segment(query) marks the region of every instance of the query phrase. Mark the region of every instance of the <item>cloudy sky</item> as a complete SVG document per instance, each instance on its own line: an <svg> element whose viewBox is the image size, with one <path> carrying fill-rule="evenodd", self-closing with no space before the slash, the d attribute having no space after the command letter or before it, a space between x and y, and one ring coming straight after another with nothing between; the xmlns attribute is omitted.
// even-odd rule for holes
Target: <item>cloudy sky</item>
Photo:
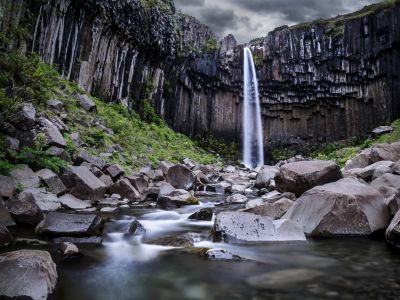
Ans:
<svg viewBox="0 0 400 300"><path fill-rule="evenodd" d="M267 35L267 33L277 27L284 25L293 25L301 22L313 20L319 18L328 18L358 10L369 4L380 2L379 0L174 0L176 8L183 13L191 15L210 27L214 34L222 38L229 34L233 34L237 40L239 44L247 42L252 39Z"/></svg>

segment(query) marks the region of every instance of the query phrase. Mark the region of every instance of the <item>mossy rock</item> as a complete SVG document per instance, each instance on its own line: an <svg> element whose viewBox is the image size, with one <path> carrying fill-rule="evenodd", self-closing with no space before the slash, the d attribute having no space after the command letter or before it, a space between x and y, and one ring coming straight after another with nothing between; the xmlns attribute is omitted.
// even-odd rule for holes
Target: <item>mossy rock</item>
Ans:
<svg viewBox="0 0 400 300"><path fill-rule="evenodd" d="M202 256L204 257L207 251L210 250L211 250L211 248L206 247L200 248L199 248L187 250L183 251L188 254L192 254Z"/></svg>
<svg viewBox="0 0 400 300"><path fill-rule="evenodd" d="M144 243L164 246L181 247L193 247L194 245L190 239L184 237L178 236L167 236L163 237L160 237L155 239L144 241Z"/></svg>

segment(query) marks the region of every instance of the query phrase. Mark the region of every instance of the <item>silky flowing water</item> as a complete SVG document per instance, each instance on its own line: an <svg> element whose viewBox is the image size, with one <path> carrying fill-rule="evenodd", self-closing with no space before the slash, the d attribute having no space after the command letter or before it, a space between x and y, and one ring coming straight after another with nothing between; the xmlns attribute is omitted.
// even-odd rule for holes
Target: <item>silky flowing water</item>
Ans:
<svg viewBox="0 0 400 300"><path fill-rule="evenodd" d="M85 253L86 257L62 260L57 252L59 244L16 246L5 248L1 252L17 250L22 248L46 250L50 252L56 264L59 277L59 291L57 299L80 300L97 299L101 300L120 299L251 299L400 299L400 250L394 247L389 247L384 240L374 240L366 238L308 238L308 243L294 244L262 244L254 245L213 243L208 237L213 221L187 220L188 216L201 208L214 206L226 196L218 195L212 198L199 198L201 206L189 206L173 211L137 208L121 210L119 214L111 217L106 223L102 245L79 244L79 248ZM184 253L184 249L145 244L140 237L123 233L134 219L139 220L147 230L145 239L171 235L186 235L194 232L200 237L195 243L196 247L222 248L248 259L239 261L221 261L209 260L198 255ZM11 230L15 237L23 237L34 238L34 228L20 228Z"/></svg>

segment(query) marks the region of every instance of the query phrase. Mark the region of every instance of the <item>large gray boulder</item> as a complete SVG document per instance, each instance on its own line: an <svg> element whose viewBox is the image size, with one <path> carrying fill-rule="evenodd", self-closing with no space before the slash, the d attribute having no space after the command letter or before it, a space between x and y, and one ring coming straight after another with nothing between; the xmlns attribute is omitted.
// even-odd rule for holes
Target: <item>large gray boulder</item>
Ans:
<svg viewBox="0 0 400 300"><path fill-rule="evenodd" d="M17 182L16 180L10 177L0 175L0 194L2 197L11 198L14 194L17 188L18 183Z"/></svg>
<svg viewBox="0 0 400 300"><path fill-rule="evenodd" d="M3 200L1 196L0 197L0 225L7 227L11 226L15 226L16 224L12 217Z"/></svg>
<svg viewBox="0 0 400 300"><path fill-rule="evenodd" d="M373 188L361 183L355 179L351 178L346 178L335 182L313 188L302 195L281 219L290 219L297 223L307 235L343 235L366 236L386 228L389 223L389 214L387 205L385 204L383 196Z"/></svg>
<svg viewBox="0 0 400 300"><path fill-rule="evenodd" d="M400 245L400 211L398 211L395 215L386 231L386 239L390 242L395 244Z"/></svg>
<svg viewBox="0 0 400 300"><path fill-rule="evenodd" d="M51 236L64 236L71 237L90 236L94 236L101 235L103 231L105 222L103 218L95 215L67 214L56 212L50 212L47 216L36 228L35 233L40 235Z"/></svg>
<svg viewBox="0 0 400 300"><path fill-rule="evenodd" d="M56 195L50 192L47 192L45 188L29 188L24 190L24 192L32 194L36 202L40 208L43 212L55 211L60 210L62 206L60 201Z"/></svg>
<svg viewBox="0 0 400 300"><path fill-rule="evenodd" d="M192 196L192 194L186 191L181 189L173 190L170 194L166 195L160 195L157 200L157 208L168 210L171 210L179 208L185 205L198 205L199 203L196 197Z"/></svg>
<svg viewBox="0 0 400 300"><path fill-rule="evenodd" d="M32 129L35 124L35 117L36 111L32 104L25 104L24 106L20 107L17 113L7 119L18 129L19 129L23 131L28 131Z"/></svg>
<svg viewBox="0 0 400 300"><path fill-rule="evenodd" d="M43 117L39 117L37 121L41 126L41 132L45 134L46 138L46 145L59 147L60 148L64 148L68 147L61 133L55 125L47 119Z"/></svg>
<svg viewBox="0 0 400 300"><path fill-rule="evenodd" d="M106 164L106 161L103 159L83 149L79 154L76 159L74 164L75 166L79 166L83 163L86 162L94 165L100 169L101 170L103 169Z"/></svg>
<svg viewBox="0 0 400 300"><path fill-rule="evenodd" d="M395 142L397 143L387 144L374 144L372 148L371 149L371 159L373 163L380 161L388 161L397 162L400 158L400 142Z"/></svg>
<svg viewBox="0 0 400 300"><path fill-rule="evenodd" d="M96 104L85 94L77 94L73 97L79 102L80 106L82 106L86 111L91 112L95 110L96 108Z"/></svg>
<svg viewBox="0 0 400 300"><path fill-rule="evenodd" d="M30 193L21 193L6 201L6 205L14 221L18 224L24 224L35 225L44 219L43 212L37 204L32 194Z"/></svg>
<svg viewBox="0 0 400 300"><path fill-rule="evenodd" d="M160 187L158 195L163 196L169 195L172 192L176 190L173 186L168 183L165 183Z"/></svg>
<svg viewBox="0 0 400 300"><path fill-rule="evenodd" d="M196 175L188 168L182 165L176 165L169 168L166 178L166 181L171 184L171 185L177 189L182 189L187 191L192 190L194 190L196 186Z"/></svg>
<svg viewBox="0 0 400 300"><path fill-rule="evenodd" d="M246 210L245 211L245 212L249 212L258 215L264 216L269 218L272 220L277 220L281 218L294 204L294 201L284 198L272 203L267 203L260 205L255 206Z"/></svg>
<svg viewBox="0 0 400 300"><path fill-rule="evenodd" d="M304 234L300 227L295 223L289 220L283 220L273 221L266 217L244 212L239 212L223 212L217 215L215 221L213 228L214 236L214 242L218 242L223 241L229 243L248 243L269 242L306 241Z"/></svg>
<svg viewBox="0 0 400 300"><path fill-rule="evenodd" d="M122 179L110 186L108 190L110 194L118 194L123 198L127 199L131 202L133 202L141 200L142 198L139 192L133 187L128 179Z"/></svg>
<svg viewBox="0 0 400 300"><path fill-rule="evenodd" d="M18 250L0 255L0 299L24 299L41 300L52 299L55 293L58 277L56 269L56 265L47 251L33 250Z"/></svg>
<svg viewBox="0 0 400 300"><path fill-rule="evenodd" d="M21 184L23 187L27 187L34 188L38 187L42 184L40 182L40 178L31 170L27 164L19 164L18 167L23 168L21 169L17 169L10 172L10 175L17 180L17 182Z"/></svg>
<svg viewBox="0 0 400 300"><path fill-rule="evenodd" d="M103 198L105 192L107 188L105 184L98 178L88 169L86 167L78 166L71 166L66 169L60 177L61 180L70 192L70 194L79 199L84 200L91 200L93 204L97 199Z"/></svg>
<svg viewBox="0 0 400 300"><path fill-rule="evenodd" d="M161 170L163 173L165 177L168 173L170 167L175 166L173 165L175 164L171 163L165 161L161 161L157 168L157 170Z"/></svg>
<svg viewBox="0 0 400 300"><path fill-rule="evenodd" d="M72 195L69 194L62 196L59 199L63 206L69 209L78 210L86 209L91 207L91 205L86 202L76 198Z"/></svg>
<svg viewBox="0 0 400 300"><path fill-rule="evenodd" d="M256 179L255 188L259 189L268 188L269 185L271 180L271 174L269 170L267 169L263 169L263 170L259 172Z"/></svg>
<svg viewBox="0 0 400 300"><path fill-rule="evenodd" d="M353 169L348 173L347 173L346 177L351 177L355 175L357 177L362 179L366 181L371 181L376 170L380 167L386 167L390 168L392 167L394 163L390 161L380 161L361 169Z"/></svg>
<svg viewBox="0 0 400 300"><path fill-rule="evenodd" d="M47 186L51 189L52 193L53 193L58 196L66 192L66 188L62 181L60 179L57 174L48 169L43 169L41 170L36 172L35 174L44 181Z"/></svg>
<svg viewBox="0 0 400 300"><path fill-rule="evenodd" d="M14 238L13 237L10 233L6 227L0 224L0 248L7 246L13 243Z"/></svg>
<svg viewBox="0 0 400 300"><path fill-rule="evenodd" d="M275 176L275 183L278 190L282 192L293 192L297 197L313 187L336 181L344 177L343 176L339 166L335 163L331 161L320 161L316 160L314 161L302 161L293 163L285 164Z"/></svg>
<svg viewBox="0 0 400 300"><path fill-rule="evenodd" d="M48 108L58 113L61 113L63 109L63 102L56 100L48 100L47 102Z"/></svg>
<svg viewBox="0 0 400 300"><path fill-rule="evenodd" d="M397 193L398 189L400 189L400 176L388 173L387 173L371 182L371 187L372 187L378 191L386 198L390 197L392 195Z"/></svg>
<svg viewBox="0 0 400 300"><path fill-rule="evenodd" d="M235 194L231 196L230 196L225 199L225 203L228 204L245 204L248 200L248 199L245 195L239 194Z"/></svg>
<svg viewBox="0 0 400 300"><path fill-rule="evenodd" d="M360 154L353 158L347 161L346 163L343 171L348 171L352 169L361 168L361 169L366 167L372 163L371 158L371 149L367 149L363 151Z"/></svg>

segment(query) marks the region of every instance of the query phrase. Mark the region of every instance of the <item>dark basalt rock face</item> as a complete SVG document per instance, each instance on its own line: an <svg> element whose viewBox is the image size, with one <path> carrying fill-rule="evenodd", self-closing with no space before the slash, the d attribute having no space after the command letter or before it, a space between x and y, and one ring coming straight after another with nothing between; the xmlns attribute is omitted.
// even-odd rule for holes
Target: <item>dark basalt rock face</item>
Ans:
<svg viewBox="0 0 400 300"><path fill-rule="evenodd" d="M131 109L141 112L141 99L151 99L157 114L166 119L168 124L177 131L190 135L212 136L229 140L242 141L242 73L243 49L246 45L252 49L256 61L259 83L266 155L276 148L296 149L301 154L304 147L363 135L382 125L387 125L400 116L399 102L400 88L398 81L400 66L399 54L400 28L400 7L395 7L357 19L343 21L343 36L336 38L328 34L327 25L315 25L308 29L290 29L284 26L268 34L264 40L244 45L238 45L232 34L217 42L218 51L192 51L190 47L197 48L215 38L209 28L193 19L172 14L176 11L172 3L164 0L162 5L169 7L169 12L161 7L152 7L145 1L93 1L73 2L51 0L45 3L35 1L31 8L38 20L32 25L33 41L29 47L39 51L44 62L57 64L66 77L77 82L80 87L104 100L119 99ZM153 80L153 89L149 97L145 97L144 76Z"/></svg>

